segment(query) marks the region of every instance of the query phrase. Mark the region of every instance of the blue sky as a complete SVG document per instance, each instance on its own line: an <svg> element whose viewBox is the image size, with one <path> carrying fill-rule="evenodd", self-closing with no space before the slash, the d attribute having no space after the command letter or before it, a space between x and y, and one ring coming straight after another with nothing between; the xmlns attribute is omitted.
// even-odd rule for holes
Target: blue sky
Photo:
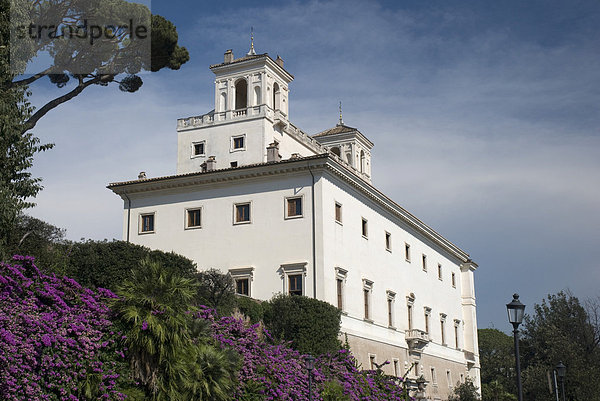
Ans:
<svg viewBox="0 0 600 401"><path fill-rule="evenodd" d="M31 214L68 229L68 238L121 238L122 201L104 187L110 182L136 178L140 170L154 177L176 172L176 118L202 114L213 108L213 76L207 66L221 61L225 50L232 48L237 58L248 51L250 26L254 26L256 51L281 56L295 80L290 86L290 119L306 132L315 133L336 124L340 99L343 103L345 123L358 128L373 141L373 184L471 255L479 265L476 277L479 326L509 330L504 306L517 291L529 310L547 294L568 288L581 298L599 295L600 272L600 4L596 1L392 1L226 2L152 1L152 11L171 20L178 28L180 43L189 49L192 59L180 70L144 75L144 85L137 94L122 94L116 87L87 89L84 94L46 115L34 130L41 139L57 143L55 149L37 157L33 173L44 178L45 188ZM32 86L34 104L39 106L59 92L45 82Z"/></svg>

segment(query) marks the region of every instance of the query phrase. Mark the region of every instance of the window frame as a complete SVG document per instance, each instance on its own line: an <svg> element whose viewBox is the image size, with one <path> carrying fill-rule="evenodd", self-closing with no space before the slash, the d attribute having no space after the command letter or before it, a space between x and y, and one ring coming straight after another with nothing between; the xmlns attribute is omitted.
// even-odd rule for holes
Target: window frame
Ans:
<svg viewBox="0 0 600 401"><path fill-rule="evenodd" d="M386 290L386 296L388 319L388 328L395 330L396 329L395 320L395 302L396 294L395 292L390 290Z"/></svg>
<svg viewBox="0 0 600 401"><path fill-rule="evenodd" d="M156 231L156 212L141 212L140 214L139 212L138 225L138 234L141 235L150 234L154 234ZM149 217L151 216L152 218L152 229L150 230L144 230L144 219L145 217Z"/></svg>
<svg viewBox="0 0 600 401"><path fill-rule="evenodd" d="M235 202L233 205L233 225L237 225L250 224L252 223L252 201L248 201L244 202ZM245 206L243 205L248 205L248 220L244 220L240 221L237 220L237 210L238 206Z"/></svg>
<svg viewBox="0 0 600 401"><path fill-rule="evenodd" d="M284 218L285 220L302 218L304 217L304 195L297 195L293 196L285 197L284 202ZM300 203L301 213L296 215L289 215L289 201L300 200Z"/></svg>
<svg viewBox="0 0 600 401"><path fill-rule="evenodd" d="M456 276L455 272L451 272L451 284L453 288L456 288Z"/></svg>
<svg viewBox="0 0 600 401"><path fill-rule="evenodd" d="M206 140L201 140L203 141L193 141L191 144L191 158L206 157L207 152L206 151ZM197 145L202 145L203 153L200 153L196 154L195 150Z"/></svg>
<svg viewBox="0 0 600 401"><path fill-rule="evenodd" d="M186 208L184 214L184 229L187 230L201 229L202 227L202 206L197 206L199 207L194 207ZM196 212L194 211L199 211L200 215L200 221L198 225L196 225L190 226L190 222L189 213L192 212Z"/></svg>
<svg viewBox="0 0 600 401"><path fill-rule="evenodd" d="M385 249L389 252L391 253L392 251L392 235L390 232L386 231L385 232Z"/></svg>
<svg viewBox="0 0 600 401"><path fill-rule="evenodd" d="M244 267L234 268L229 269L229 273L234 281L234 291L236 295L251 297L252 295L252 288L254 268L252 265L248 267ZM237 292L237 280L248 280L248 294L241 294Z"/></svg>
<svg viewBox="0 0 600 401"><path fill-rule="evenodd" d="M443 281L443 277L442 264L440 263L438 263L438 280Z"/></svg>
<svg viewBox="0 0 600 401"><path fill-rule="evenodd" d="M341 225L343 225L343 206L341 203L337 202L335 202L334 211L334 218L335 222ZM338 209L339 211L339 221L338 218Z"/></svg>
<svg viewBox="0 0 600 401"><path fill-rule="evenodd" d="M231 136L230 143L230 153L241 151L245 151L247 148L247 140L245 132L244 134L236 135ZM243 147L236 147L236 141L237 139L241 139L243 143Z"/></svg>
<svg viewBox="0 0 600 401"><path fill-rule="evenodd" d="M301 275L302 295L306 296L307 294L306 290L307 262L299 262L297 263L282 264L278 270L278 271L283 282L282 284L283 294L290 295L289 291L290 291L289 285L290 283L290 276Z"/></svg>
<svg viewBox="0 0 600 401"><path fill-rule="evenodd" d="M346 303L345 295L346 291L347 270L340 267L335 267L336 291L336 303L338 308L343 314L348 313L345 311Z"/></svg>
<svg viewBox="0 0 600 401"><path fill-rule="evenodd" d="M430 333L430 323L431 325L430 318L432 309L429 307L425 306L424 308L425 328L424 326L425 332L429 335Z"/></svg>
<svg viewBox="0 0 600 401"><path fill-rule="evenodd" d="M447 346L446 339L445 325L446 321L447 315L443 313L440 313L440 326L441 340L440 342L442 346Z"/></svg>
<svg viewBox="0 0 600 401"><path fill-rule="evenodd" d="M411 246L406 241L405 243L405 261L409 263L411 263Z"/></svg>
<svg viewBox="0 0 600 401"><path fill-rule="evenodd" d="M373 281L367 279L363 279L363 287L362 285L363 293L363 304L364 309L363 320L370 323L373 323L372 312L372 297Z"/></svg>
<svg viewBox="0 0 600 401"><path fill-rule="evenodd" d="M368 239L368 219L361 217L361 234L364 239Z"/></svg>
<svg viewBox="0 0 600 401"><path fill-rule="evenodd" d="M428 270L427 259L427 255L423 253L422 254L422 270L425 272L429 271Z"/></svg>

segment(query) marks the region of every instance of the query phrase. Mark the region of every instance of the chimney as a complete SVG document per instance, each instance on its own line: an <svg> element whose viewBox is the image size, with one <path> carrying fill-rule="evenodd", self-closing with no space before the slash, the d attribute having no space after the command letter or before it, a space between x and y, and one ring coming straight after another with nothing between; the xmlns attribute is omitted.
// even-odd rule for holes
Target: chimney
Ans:
<svg viewBox="0 0 600 401"><path fill-rule="evenodd" d="M281 160L281 156L278 151L279 151L279 144L276 142L272 142L267 148L267 162L277 162Z"/></svg>
<svg viewBox="0 0 600 401"><path fill-rule="evenodd" d="M212 171L216 169L216 163L215 156L209 156L207 161L206 162L206 171Z"/></svg>
<svg viewBox="0 0 600 401"><path fill-rule="evenodd" d="M144 179L148 178L146 177L146 173L145 171L141 171L138 176L138 178L139 180Z"/></svg>
<svg viewBox="0 0 600 401"><path fill-rule="evenodd" d="M234 58L233 52L231 48L224 53L224 63L229 63L233 62Z"/></svg>
<svg viewBox="0 0 600 401"><path fill-rule="evenodd" d="M276 60L275 60L278 65L282 68L284 67L284 62L282 58L278 55L277 56Z"/></svg>

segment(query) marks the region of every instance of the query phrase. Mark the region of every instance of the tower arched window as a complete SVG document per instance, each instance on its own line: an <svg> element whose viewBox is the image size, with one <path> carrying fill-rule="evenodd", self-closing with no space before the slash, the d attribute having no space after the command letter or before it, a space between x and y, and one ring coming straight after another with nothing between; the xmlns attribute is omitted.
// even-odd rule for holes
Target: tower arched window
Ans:
<svg viewBox="0 0 600 401"><path fill-rule="evenodd" d="M261 90L260 86L255 86L254 89L254 105L260 105L261 103Z"/></svg>
<svg viewBox="0 0 600 401"><path fill-rule="evenodd" d="M276 110L280 109L280 88L277 82L275 82L273 86L273 109Z"/></svg>
<svg viewBox="0 0 600 401"><path fill-rule="evenodd" d="M247 83L245 79L239 79L235 84L235 110L244 109L247 107Z"/></svg>
<svg viewBox="0 0 600 401"><path fill-rule="evenodd" d="M360 155L360 172L365 172L365 165L366 161L365 158L365 154L363 150L361 150Z"/></svg>
<svg viewBox="0 0 600 401"><path fill-rule="evenodd" d="M223 112L224 111L227 109L227 94L224 92L223 91L220 95L219 99L219 111Z"/></svg>

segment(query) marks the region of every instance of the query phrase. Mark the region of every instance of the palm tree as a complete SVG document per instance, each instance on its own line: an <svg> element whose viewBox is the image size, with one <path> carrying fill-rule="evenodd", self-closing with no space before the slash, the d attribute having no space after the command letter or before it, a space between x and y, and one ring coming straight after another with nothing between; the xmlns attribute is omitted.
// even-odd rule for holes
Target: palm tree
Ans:
<svg viewBox="0 0 600 401"><path fill-rule="evenodd" d="M112 306L117 315L120 324L126 337L125 342L128 347L132 378L146 386L154 400L181 400L181 386L187 375L188 364L193 355L189 350L193 346L188 329L193 311L192 302L197 290L197 284L194 280L185 278L170 270L164 268L157 262L145 258L132 273L130 279L124 281L117 291L119 299L115 300Z"/></svg>

